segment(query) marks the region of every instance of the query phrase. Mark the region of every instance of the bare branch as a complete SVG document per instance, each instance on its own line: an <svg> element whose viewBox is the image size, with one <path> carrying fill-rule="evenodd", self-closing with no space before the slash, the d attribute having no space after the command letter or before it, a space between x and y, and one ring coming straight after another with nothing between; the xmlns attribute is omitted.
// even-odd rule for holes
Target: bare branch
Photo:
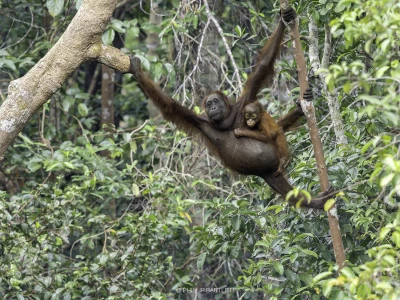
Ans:
<svg viewBox="0 0 400 300"><path fill-rule="evenodd" d="M177 94L179 91L179 90L183 88L184 89L186 83L196 71L199 65L201 58L201 52L203 45L205 35L207 30L210 23L210 19L208 19L206 24L202 32L202 34L198 48L197 54L196 63L193 68L189 75L185 77L185 79L178 89L175 92L173 96Z"/></svg>
<svg viewBox="0 0 400 300"><path fill-rule="evenodd" d="M318 29L317 25L315 21L312 17L310 17L309 24L309 35L308 39L309 49L309 57L313 73L315 74L318 69L320 69L320 64L318 48L319 48L318 43Z"/></svg>
<svg viewBox="0 0 400 300"><path fill-rule="evenodd" d="M333 49L332 42L332 33L331 35L330 27L328 23L324 24L325 34L324 51L321 63L321 68L328 68L329 64Z"/></svg>
<svg viewBox="0 0 400 300"><path fill-rule="evenodd" d="M238 86L239 92L238 94L241 94L242 86L242 82L241 80L239 71L232 53L230 48L224 35L224 33L218 22L215 17L211 14L209 6L207 0L204 0L204 5L208 16L215 25L217 29L218 33L219 33L225 47L234 69L234 72L238 82Z"/></svg>
<svg viewBox="0 0 400 300"><path fill-rule="evenodd" d="M308 86L308 83L306 71L306 64L300 41L299 26L298 18L290 24L291 28L290 33L293 43L295 57L297 65L301 93L300 96L300 104L306 116L314 151L320 184L323 191L327 191L329 187L329 182L322 144L317 124L315 113L315 109L312 101L305 101L303 98L304 93ZM340 269L345 266L345 255L342 238L339 225L337 210L334 204L328 211L328 218L336 261ZM280 0L282 10L287 9L289 6L287 0ZM313 49L313 55L318 57L318 49ZM314 31L315 30L314 26L310 25ZM314 39L319 37L314 35ZM314 42L311 40L310 44Z"/></svg>
<svg viewBox="0 0 400 300"><path fill-rule="evenodd" d="M97 61L110 67L122 73L128 73L130 64L129 57L116 48L115 47L103 45L99 43L99 44L93 46L90 50L90 55L94 55L98 53ZM100 47L100 52L98 52L99 48Z"/></svg>

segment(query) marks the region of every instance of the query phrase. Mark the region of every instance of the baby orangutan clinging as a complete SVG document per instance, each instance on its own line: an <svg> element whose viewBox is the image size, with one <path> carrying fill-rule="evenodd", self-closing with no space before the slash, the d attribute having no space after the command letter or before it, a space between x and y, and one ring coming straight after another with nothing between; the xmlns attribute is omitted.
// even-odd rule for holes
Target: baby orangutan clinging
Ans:
<svg viewBox="0 0 400 300"><path fill-rule="evenodd" d="M260 102L256 101L245 106L242 111L243 117L243 123L240 128L235 129L234 133L236 137L246 137L258 140L267 143L273 142L278 150L280 159L278 170L274 174L275 177L282 173L289 158L289 152L285 136L283 130L276 122L263 108Z"/></svg>

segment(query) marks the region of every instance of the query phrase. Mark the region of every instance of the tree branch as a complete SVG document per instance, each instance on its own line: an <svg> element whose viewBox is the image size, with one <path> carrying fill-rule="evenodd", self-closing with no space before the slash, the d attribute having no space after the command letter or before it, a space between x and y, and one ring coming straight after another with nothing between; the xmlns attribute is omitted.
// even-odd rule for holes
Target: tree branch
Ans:
<svg viewBox="0 0 400 300"><path fill-rule="evenodd" d="M310 133L310 138L312 142L315 156L321 189L325 191L330 187L329 183L327 170L323 150L321 139L320 137L315 114L315 109L312 101L305 101L303 98L304 93L308 87L308 83L306 71L306 64L303 52L301 46L299 31L299 22L297 17L290 25L291 28L290 33L291 38L292 38L300 85L300 103L306 117ZM345 255L339 224L336 206L334 204L328 211L328 218L333 244L336 262L341 270L345 265ZM280 0L282 10L286 10L289 6L287 0ZM319 50L317 48L314 52ZM314 43L311 40L310 43Z"/></svg>
<svg viewBox="0 0 400 300"><path fill-rule="evenodd" d="M318 29L315 20L311 17L309 24L309 52L311 67L315 75L320 68L327 69L329 64L330 58L332 54L332 38L329 25L325 23L325 38L323 56L321 64L319 63L318 44ZM343 129L343 124L342 120L339 106L339 102L335 96L328 90L325 81L325 73L319 73L318 75L321 88L322 88L323 93L326 97L335 134L337 144L341 145L347 144L348 142Z"/></svg>
<svg viewBox="0 0 400 300"><path fill-rule="evenodd" d="M213 14L211 14L209 6L207 0L204 0L204 4L206 12L208 16L213 22L214 23L221 38L223 42L234 69L234 72L238 82L238 94L241 94L242 88L242 84L239 72L234 58L230 48L224 35L223 36L223 31Z"/></svg>
<svg viewBox="0 0 400 300"><path fill-rule="evenodd" d="M92 55L97 54L96 60L101 63L109 67L122 73L126 73L129 71L130 61L128 56L123 53L118 49L111 46L101 45L103 44L98 44L91 48Z"/></svg>
<svg viewBox="0 0 400 300"><path fill-rule="evenodd" d="M0 162L7 148L32 116L62 85L69 75L73 72L85 61L95 59L122 72L127 72L129 68L129 58L113 47L101 46L101 37L119 0L84 0L79 10L64 33L59 40L39 62L24 76L10 83L8 89L8 97L0 107Z"/></svg>

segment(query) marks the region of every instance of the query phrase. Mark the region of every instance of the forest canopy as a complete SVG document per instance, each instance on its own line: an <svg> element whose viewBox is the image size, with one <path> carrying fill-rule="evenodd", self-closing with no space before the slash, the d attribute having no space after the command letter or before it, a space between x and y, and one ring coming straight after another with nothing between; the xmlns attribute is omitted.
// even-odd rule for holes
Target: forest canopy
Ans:
<svg viewBox="0 0 400 300"><path fill-rule="evenodd" d="M0 299L397 299L400 295L399 259L400 255L400 47L400 5L397 0L329 0L288 2L297 12L301 46L296 48L290 27L286 29L275 66L275 78L259 92L258 101L274 119L296 109L301 83L294 49L301 49L305 56L307 83L315 95L312 100L329 181L337 193L328 204L335 209L328 217L324 210L300 209L292 206L258 177L231 174L202 142L192 138L165 119L129 73L129 55L139 58L144 71L180 104L199 114L203 113L202 100L213 91L219 90L234 103L254 68L258 53L269 39L281 18L279 1L144 1L86 0L4 1L0 2L0 219ZM307 123L302 121L286 134L290 155L285 174L297 194L301 189L314 196L321 192L318 163ZM338 217L346 260L344 266L337 266L335 242L328 219Z"/></svg>

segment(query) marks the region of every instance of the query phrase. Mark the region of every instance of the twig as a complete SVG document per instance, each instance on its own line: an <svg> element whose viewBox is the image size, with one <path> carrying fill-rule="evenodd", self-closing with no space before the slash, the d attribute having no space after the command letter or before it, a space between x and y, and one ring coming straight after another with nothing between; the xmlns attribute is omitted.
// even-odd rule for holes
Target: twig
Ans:
<svg viewBox="0 0 400 300"><path fill-rule="evenodd" d="M189 75L187 76L186 77L181 85L176 91L173 96L174 97L179 91L179 90L183 88L185 90L184 88L186 83L188 80L194 73L197 69L199 65L201 58L201 50L203 46L204 38L206 34L205 34L207 30L210 23L210 19L208 19L206 24L202 32L202 34L199 45L198 46L197 56L196 63L193 68Z"/></svg>
<svg viewBox="0 0 400 300"><path fill-rule="evenodd" d="M224 33L218 22L214 16L210 11L209 5L207 0L204 0L204 4L206 11L207 14L209 18L214 23L221 38L225 47L234 69L234 72L238 82L238 86L237 87L239 91L238 95L239 94L241 94L242 88L242 82L240 76L239 71L232 53L230 48L224 35Z"/></svg>
<svg viewBox="0 0 400 300"><path fill-rule="evenodd" d="M30 24L25 22L19 21L21 22L30 25L24 36L19 39L19 40L14 43L4 47L3 50L11 47L20 43L21 43L21 41L27 37L29 33L33 26L33 23L34 19L32 10L30 6L28 6L31 16L31 22ZM13 20L17 21L19 20L12 18L14 17L6 16Z"/></svg>

